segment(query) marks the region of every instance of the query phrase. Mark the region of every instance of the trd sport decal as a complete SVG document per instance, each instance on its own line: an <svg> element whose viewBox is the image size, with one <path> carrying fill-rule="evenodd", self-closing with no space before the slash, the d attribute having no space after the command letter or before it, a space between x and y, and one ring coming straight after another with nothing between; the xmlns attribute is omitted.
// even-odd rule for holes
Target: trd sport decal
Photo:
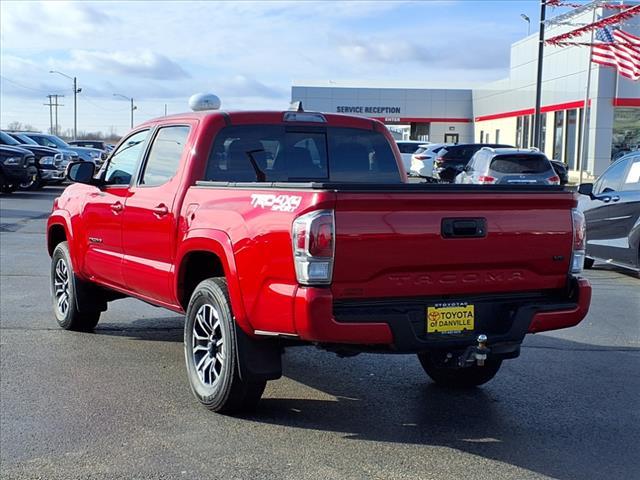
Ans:
<svg viewBox="0 0 640 480"><path fill-rule="evenodd" d="M296 210L300 205L302 197L298 196L283 195L265 194L251 194L251 203L254 208L259 207L265 209L269 209L273 211L292 212Z"/></svg>

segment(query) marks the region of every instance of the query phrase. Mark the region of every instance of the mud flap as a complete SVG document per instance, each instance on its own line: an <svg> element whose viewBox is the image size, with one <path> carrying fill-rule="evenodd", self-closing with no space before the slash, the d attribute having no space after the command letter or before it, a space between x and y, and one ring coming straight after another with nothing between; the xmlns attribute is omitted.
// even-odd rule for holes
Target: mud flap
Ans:
<svg viewBox="0 0 640 480"><path fill-rule="evenodd" d="M247 335L234 321L236 336L238 361L241 379L251 381L263 381L279 379L282 375L282 364L281 359L282 353L280 345L276 341L268 339L264 340L256 340Z"/></svg>

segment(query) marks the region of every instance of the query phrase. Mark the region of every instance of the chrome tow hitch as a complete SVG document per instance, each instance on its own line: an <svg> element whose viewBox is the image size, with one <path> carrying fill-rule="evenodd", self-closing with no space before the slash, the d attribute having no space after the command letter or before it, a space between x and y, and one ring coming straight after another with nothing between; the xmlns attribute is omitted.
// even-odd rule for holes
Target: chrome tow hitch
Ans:
<svg viewBox="0 0 640 480"><path fill-rule="evenodd" d="M469 346L465 351L458 359L458 366L461 367L469 366L474 363L478 366L484 366L488 354L491 350L487 347L488 337L484 334L479 334L476 339L478 345L474 346Z"/></svg>
<svg viewBox="0 0 640 480"><path fill-rule="evenodd" d="M486 346L487 340L487 336L483 334L479 334L477 338L478 344L475 353L476 364L479 366L484 366L485 361L487 358L487 354L489 350Z"/></svg>

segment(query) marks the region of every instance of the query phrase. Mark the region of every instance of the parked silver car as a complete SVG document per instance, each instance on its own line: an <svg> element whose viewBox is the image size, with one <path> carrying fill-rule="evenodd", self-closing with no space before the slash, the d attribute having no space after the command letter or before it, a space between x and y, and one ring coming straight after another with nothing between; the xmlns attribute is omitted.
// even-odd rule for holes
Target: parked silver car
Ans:
<svg viewBox="0 0 640 480"><path fill-rule="evenodd" d="M41 145L59 149L65 151L76 152L80 160L93 162L98 168L103 162L103 151L98 149L74 146L68 144L55 135L41 133L27 132L22 133Z"/></svg>
<svg viewBox="0 0 640 480"><path fill-rule="evenodd" d="M455 183L462 184L500 184L523 185L560 185L560 179L546 156L536 149L526 150L511 148L498 148L484 147L475 153L463 171L455 177Z"/></svg>

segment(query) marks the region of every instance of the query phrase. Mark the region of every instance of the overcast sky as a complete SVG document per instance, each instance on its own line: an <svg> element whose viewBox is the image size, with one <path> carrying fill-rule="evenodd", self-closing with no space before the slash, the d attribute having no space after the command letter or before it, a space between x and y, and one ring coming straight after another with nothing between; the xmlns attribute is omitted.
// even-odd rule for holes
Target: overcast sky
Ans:
<svg viewBox="0 0 640 480"><path fill-rule="evenodd" d="M170 114L186 110L189 96L202 90L218 94L225 109L287 108L292 84L352 86L467 87L507 76L510 43L525 37L528 27L519 14L528 14L536 31L539 1L489 1L473 0L405 2L401 1L345 2L173 2L169 1L89 2L34 2L3 0L0 4L1 92L0 123L3 127L15 120L45 130L49 124L49 111L45 104L47 94L65 94L59 112L62 129L73 127L72 81L48 72L55 69L77 78L82 91L78 98L78 130L90 131L115 129L120 135L129 128L129 104L113 96L113 92L134 97L137 107L135 122L162 115L166 103Z"/></svg>

